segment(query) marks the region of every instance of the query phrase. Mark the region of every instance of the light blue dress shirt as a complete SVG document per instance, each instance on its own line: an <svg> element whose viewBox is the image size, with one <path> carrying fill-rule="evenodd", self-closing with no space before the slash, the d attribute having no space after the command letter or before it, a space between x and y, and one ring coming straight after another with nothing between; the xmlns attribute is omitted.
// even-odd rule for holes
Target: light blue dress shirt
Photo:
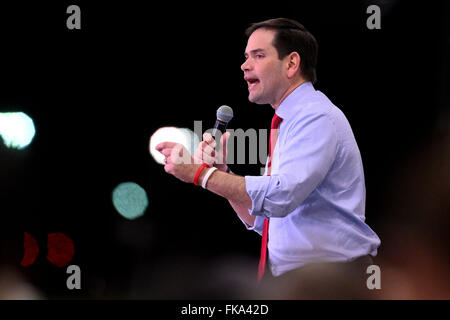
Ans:
<svg viewBox="0 0 450 320"><path fill-rule="evenodd" d="M246 227L261 234L264 218L270 218L268 250L272 274L276 276L309 263L350 261L358 257L369 254L375 256L380 243L379 237L365 222L365 200L366 196L363 167L359 149L348 121L342 112L320 91L316 91L310 82L306 82L295 89L281 104L276 112L283 120L280 125L278 138L274 152L270 176L245 176L246 189L252 201L252 209L248 212L256 217L254 227Z"/></svg>

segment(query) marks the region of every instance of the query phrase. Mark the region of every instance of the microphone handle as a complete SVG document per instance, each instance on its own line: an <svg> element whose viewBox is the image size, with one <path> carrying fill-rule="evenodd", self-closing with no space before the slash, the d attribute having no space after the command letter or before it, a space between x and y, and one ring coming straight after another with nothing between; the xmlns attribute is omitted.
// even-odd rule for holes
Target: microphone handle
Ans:
<svg viewBox="0 0 450 320"><path fill-rule="evenodd" d="M225 122L218 120L217 119L213 129L212 134L213 138L216 139L216 136L218 133L219 130L221 133L222 134L226 132L226 128L228 123L226 122Z"/></svg>

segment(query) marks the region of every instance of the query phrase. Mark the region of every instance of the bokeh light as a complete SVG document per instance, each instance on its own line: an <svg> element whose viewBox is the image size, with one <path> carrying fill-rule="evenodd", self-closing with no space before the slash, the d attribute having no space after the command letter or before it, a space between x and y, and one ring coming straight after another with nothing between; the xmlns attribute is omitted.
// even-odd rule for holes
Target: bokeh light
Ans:
<svg viewBox="0 0 450 320"><path fill-rule="evenodd" d="M132 220L137 218L143 215L148 206L148 199L146 191L141 187L137 184L133 182L125 182L120 184L112 191L112 201L115 208L122 216L128 219Z"/></svg>
<svg viewBox="0 0 450 320"><path fill-rule="evenodd" d="M7 112L5 113L0 113L0 135L4 142L7 147L12 148L22 149L28 146L31 142L34 137L35 133L35 127L33 121L29 116L22 112Z"/></svg>
<svg viewBox="0 0 450 320"><path fill-rule="evenodd" d="M182 144L193 156L195 150L199 143L199 137L191 130L187 128L166 127L162 127L154 132L150 139L150 153L156 162L160 164L164 164L164 156L154 148L160 143L163 142L174 142Z"/></svg>

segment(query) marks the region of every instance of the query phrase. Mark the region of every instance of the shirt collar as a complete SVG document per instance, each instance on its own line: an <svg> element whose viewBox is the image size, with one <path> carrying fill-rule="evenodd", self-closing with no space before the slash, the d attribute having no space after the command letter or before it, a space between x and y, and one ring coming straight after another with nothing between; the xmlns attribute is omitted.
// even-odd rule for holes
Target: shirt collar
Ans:
<svg viewBox="0 0 450 320"><path fill-rule="evenodd" d="M307 81L299 86L293 91L285 98L277 109L276 114L283 119L288 119L294 116L297 111L293 106L299 104L307 96L312 92L316 91L315 90L311 82Z"/></svg>

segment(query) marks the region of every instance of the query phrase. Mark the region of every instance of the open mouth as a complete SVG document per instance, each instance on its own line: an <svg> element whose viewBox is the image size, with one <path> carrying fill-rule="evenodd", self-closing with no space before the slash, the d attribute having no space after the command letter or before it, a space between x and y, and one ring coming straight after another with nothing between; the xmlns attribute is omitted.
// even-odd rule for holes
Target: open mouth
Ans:
<svg viewBox="0 0 450 320"><path fill-rule="evenodd" d="M248 85L248 89L251 90L258 84L260 83L259 79L255 78L246 78L246 79Z"/></svg>

